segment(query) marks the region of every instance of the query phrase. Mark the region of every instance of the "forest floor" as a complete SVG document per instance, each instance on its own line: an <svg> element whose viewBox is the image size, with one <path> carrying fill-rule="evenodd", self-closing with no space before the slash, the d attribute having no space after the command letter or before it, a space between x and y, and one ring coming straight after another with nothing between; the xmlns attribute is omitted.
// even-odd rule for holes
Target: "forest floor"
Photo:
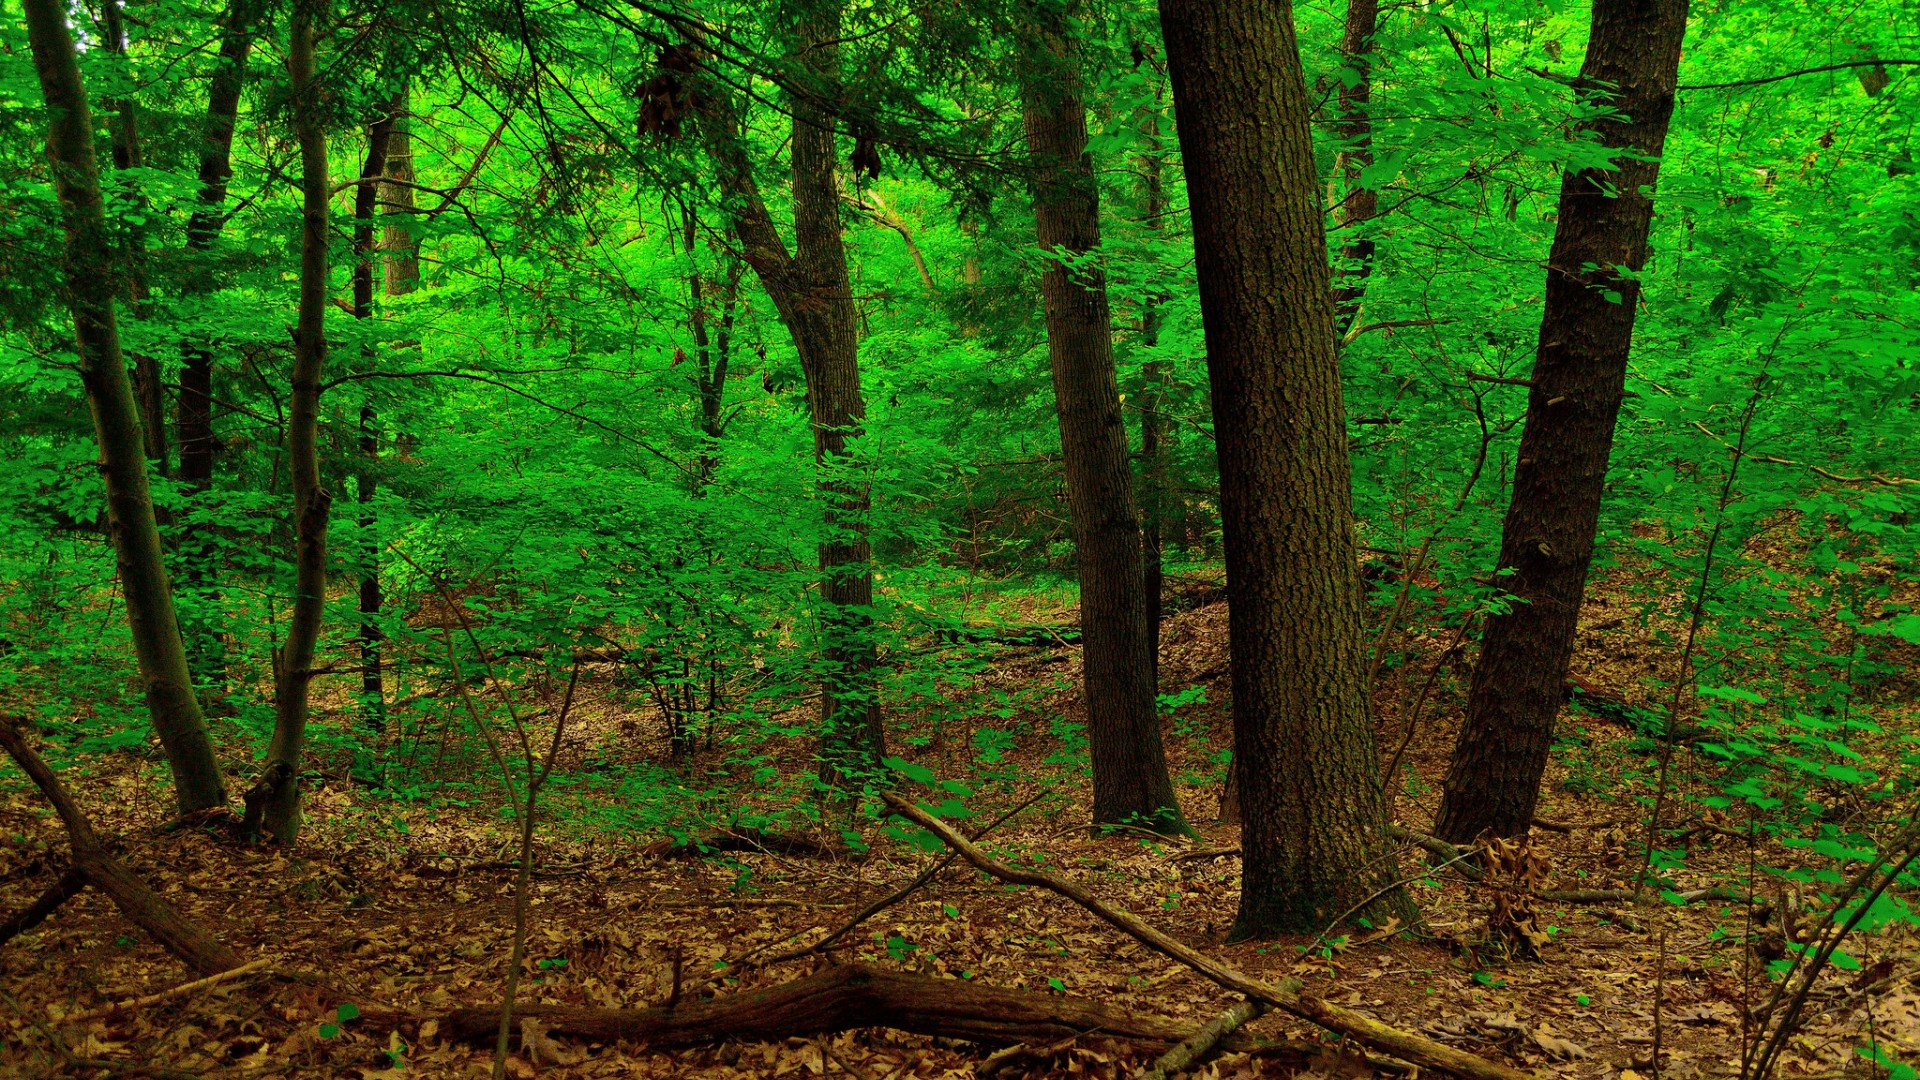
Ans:
<svg viewBox="0 0 1920 1080"><path fill-rule="evenodd" d="M499 999L513 925L510 821L443 803L431 809L347 783L322 783L309 796L309 830L298 849L248 848L198 830L163 830L165 798L148 765L125 755L99 759L69 782L101 828L120 836L126 861L194 921L248 957L272 957L270 970L150 1007L75 1023L76 1013L173 987L194 977L90 889L0 952L0 1076L485 1076L491 1049L444 1041L431 1021L391 1032L341 1018L341 1005L433 1015ZM1194 947L1269 980L1298 977L1314 992L1413 1031L1546 1075L1623 1080L1650 1079L1657 994L1666 1054L1659 1076L1679 1080L1733 1075L1739 1065L1745 1007L1765 1000L1772 983L1748 961L1745 906L1541 905L1539 924L1550 938L1535 959L1504 959L1484 944L1490 903L1484 887L1448 872L1423 877L1419 850L1402 854L1425 924L1420 931L1225 945L1237 898L1238 857L1175 858L1198 848L1236 845L1237 828L1217 821L1216 752L1227 732L1225 607L1215 604L1173 616L1166 627L1163 687L1211 686L1169 726L1170 754L1189 816L1205 835L1189 844L1073 827L1086 801L1083 777L1047 760L1060 748L1042 716L1014 717L1014 745L982 757L929 752L922 761L975 787L987 818L1046 787L1054 795L992 833L994 850L1043 854L1046 865ZM814 939L921 871L933 856L873 833L870 852L817 855L735 852L695 859L662 856L661 833L547 825L537 845L524 1002L641 1006L667 1001L679 970L684 998L769 985L807 974L819 958L755 968L741 959ZM959 865L846 938L833 955L1005 987L1072 994L1199 1027L1236 999L1055 896L1007 887ZM509 1075L565 1077L841 1076L869 1080L973 1076L988 1047L870 1028L831 1036L663 1052L544 1038L517 1039ZM1568 714L1532 839L1559 887L1624 887L1640 868L1653 778L1644 744L1630 728L1593 716ZM1831 973L1783 1067L1783 1077L1871 1076L1855 1049L1872 1036L1897 1059L1920 1053L1920 951L1910 930L1893 929L1852 943L1862 970ZM0 795L0 913L22 908L49 884L65 856L65 835L16 774ZM1751 864L1796 865L1806 854L1743 838L1744 823L1683 802L1668 823L1689 850L1680 888L1745 882ZM1415 830L1432 820L1465 670L1443 667L1438 702L1410 738L1393 813ZM1584 683L1633 702L1662 653L1610 614L1604 589L1589 604L1578 672ZM1072 715L1079 654L1065 648L1012 652L983 679L1002 688L1038 687L1046 708ZM1440 628L1409 635L1415 660L1382 680L1376 706L1385 753L1402 740L1404 710L1455 636ZM1012 1064L1001 1076L1126 1076L1152 1057L1096 1037ZM1253 1053L1220 1056L1193 1075L1206 1078L1310 1073L1353 1078L1377 1071L1366 1058L1332 1051L1306 1064ZM589 687L578 738L615 740L632 721ZM1308 1026L1274 1013L1248 1027L1253 1036L1315 1038ZM316 984L274 975L310 971L353 996L336 1001ZM1708 771L1680 761L1672 781L1683 790ZM949 732L942 747L974 745Z"/></svg>

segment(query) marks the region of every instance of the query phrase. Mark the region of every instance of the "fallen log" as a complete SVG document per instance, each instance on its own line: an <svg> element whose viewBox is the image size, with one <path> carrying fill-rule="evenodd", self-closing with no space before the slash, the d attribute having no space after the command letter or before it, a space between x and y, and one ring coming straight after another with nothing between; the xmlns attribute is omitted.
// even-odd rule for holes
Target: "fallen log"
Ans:
<svg viewBox="0 0 1920 1080"><path fill-rule="evenodd" d="M72 869L36 903L7 923L31 925L45 918L79 889L66 890L71 876L76 874L108 896L123 914L199 974L213 975L243 966L244 959L212 936L186 920L156 892L115 858L47 763L29 745L17 719L0 716L0 745L32 780L66 826L72 854Z"/></svg>
<svg viewBox="0 0 1920 1080"><path fill-rule="evenodd" d="M1265 1007L1261 1002L1247 1000L1235 1004L1225 1012L1162 1055L1141 1080L1164 1080L1173 1075L1188 1069L1200 1061L1218 1045L1221 1040L1265 1011Z"/></svg>
<svg viewBox="0 0 1920 1080"><path fill-rule="evenodd" d="M658 1047L681 1047L726 1041L776 1041L866 1027L880 1027L996 1045L1049 1043L1084 1035L1100 1035L1161 1046L1177 1043L1187 1032L1176 1020L1136 1014L1086 999L992 987L970 981L917 975L864 964L836 965L801 979L704 1002L640 1009L601 1008L515 1003L514 1016L536 1019L548 1033L602 1042L631 1041ZM443 1037L462 1042L486 1042L498 1032L499 1004L459 1009L441 1019Z"/></svg>
<svg viewBox="0 0 1920 1080"><path fill-rule="evenodd" d="M1042 872L1016 868L993 859L939 818L888 791L881 796L892 810L934 833L978 870L1010 883L1042 888L1067 898L1151 948L1194 969L1224 987L1283 1010L1370 1047L1422 1067L1439 1070L1471 1080L1535 1080L1531 1074L1390 1026L1369 1016L1309 995L1273 986L1188 947L1124 911L1105 904L1071 882Z"/></svg>

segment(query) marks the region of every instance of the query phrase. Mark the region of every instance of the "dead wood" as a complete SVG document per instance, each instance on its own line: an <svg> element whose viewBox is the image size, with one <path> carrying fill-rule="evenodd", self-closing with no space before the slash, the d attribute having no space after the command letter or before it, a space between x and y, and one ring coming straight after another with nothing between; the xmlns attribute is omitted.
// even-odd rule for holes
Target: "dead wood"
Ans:
<svg viewBox="0 0 1920 1080"><path fill-rule="evenodd" d="M1050 1043L1083 1035L1101 1035L1164 1046L1178 1041L1186 1030L1174 1020L1130 1013L1105 1004L1072 997L999 988L961 980L916 975L863 964L833 966L801 979L705 1002L643 1009L617 1009L546 1005L515 1005L514 1015L538 1020L548 1033L605 1042L624 1040L660 1047L691 1046L727 1041L772 1041L878 1026L994 1045ZM441 1030L447 1038L467 1042L486 1041L498 1029L499 1005L459 1009L442 1019Z"/></svg>
<svg viewBox="0 0 1920 1080"><path fill-rule="evenodd" d="M1194 950L1122 910L1111 907L1071 882L1041 872L1016 868L993 859L943 821L894 794L883 793L886 803L896 812L936 834L977 869L1011 883L1047 889L1070 900L1153 949L1196 970L1222 986L1281 1009L1370 1047L1423 1067L1435 1069L1473 1080L1534 1080L1531 1074L1393 1027L1371 1017L1310 995L1274 986Z"/></svg>
<svg viewBox="0 0 1920 1080"><path fill-rule="evenodd" d="M264 970L271 962L270 958L261 958L235 968L161 991L136 998L101 1006L64 1018L64 1023L76 1023L145 1008L192 994Z"/></svg>
<svg viewBox="0 0 1920 1080"><path fill-rule="evenodd" d="M178 914L173 907L115 858L47 763L30 746L17 719L0 716L0 744L35 783L67 828L73 858L72 871L106 894L129 920L148 932L170 952L202 975L211 975L237 968L246 962L238 954ZM18 918L33 914L43 904L49 904L38 918L43 918L72 893L55 898L57 885Z"/></svg>
<svg viewBox="0 0 1920 1080"><path fill-rule="evenodd" d="M86 875L76 868L69 868L31 904L0 925L0 946L17 935L33 928L49 916L66 901L84 889L87 883Z"/></svg>
<svg viewBox="0 0 1920 1080"><path fill-rule="evenodd" d="M642 849L642 854L662 858L690 858L717 852L745 852L821 858L837 858L847 854L811 838L744 829L724 829L693 836L682 844L669 838L656 841Z"/></svg>
<svg viewBox="0 0 1920 1080"><path fill-rule="evenodd" d="M1189 1068L1203 1059L1227 1036L1265 1011L1265 1006L1258 1001L1249 1000L1238 1003L1162 1055L1141 1080L1162 1080Z"/></svg>

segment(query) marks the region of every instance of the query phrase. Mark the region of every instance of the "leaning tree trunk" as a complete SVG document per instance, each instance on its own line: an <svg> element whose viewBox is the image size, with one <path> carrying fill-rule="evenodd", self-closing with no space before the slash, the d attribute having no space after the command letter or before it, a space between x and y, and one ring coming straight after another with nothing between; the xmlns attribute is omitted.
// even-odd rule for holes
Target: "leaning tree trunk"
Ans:
<svg viewBox="0 0 1920 1080"><path fill-rule="evenodd" d="M198 203L188 222L185 247L189 260L202 262L189 276L188 289L211 291L212 268L205 260L224 225L226 199L231 170L231 146L253 38L262 8L261 0L232 0L221 23L221 43L209 87L198 161ZM191 667L205 686L225 684L224 644L221 632L209 613L220 597L213 584L220 548L211 526L192 513L181 518L177 555L183 592L189 601L182 623ZM213 354L209 344L190 340L183 346L176 425L179 454L178 477L190 497L204 509L211 487L219 444L213 426Z"/></svg>
<svg viewBox="0 0 1920 1080"><path fill-rule="evenodd" d="M870 495L866 483L855 476L854 444L862 434L865 412L858 365L857 317L842 237L833 120L815 100L795 99L791 140L794 247L791 257L759 193L745 149L736 105L718 80L702 79L694 94L703 136L743 247L742 259L755 270L795 343L805 374L826 531L819 546L822 604L821 778L829 788L845 789L876 773L885 750L872 611L873 579L867 523ZM838 77L839 10L830 8L809 18L804 28L806 64L829 82Z"/></svg>
<svg viewBox="0 0 1920 1080"><path fill-rule="evenodd" d="M1334 340L1324 219L1311 142L1310 113L1290 4L1252 0L1163 0L1160 7L1187 181L1214 415L1227 572L1236 770L1243 827L1244 876L1234 938L1320 929L1343 913L1412 916L1383 835L1384 811L1367 702L1344 409Z"/></svg>
<svg viewBox="0 0 1920 1080"><path fill-rule="evenodd" d="M287 845L295 842L300 826L301 790L298 773L305 740L313 660L324 613L328 523L331 495L321 484L317 440L318 413L327 346L324 321L328 298L329 184L326 143L314 59L318 0L295 0L287 64L293 95L293 120L301 157L303 205L298 309L288 415L288 463L293 497L295 590L284 643L275 662L275 723L262 779L248 795L247 832L256 835L263 830Z"/></svg>
<svg viewBox="0 0 1920 1080"><path fill-rule="evenodd" d="M128 83L127 95L103 102L112 113L112 159L116 170L122 172L143 167L136 99L132 90L133 78L127 65L128 43L124 15L117 0L101 5L105 48L116 57L121 75ZM165 478L170 469L165 418L165 391L157 359L148 353L133 353L133 387L142 422L143 441L152 472ZM145 319L147 294L145 275L144 229L136 225L126 225L124 235L127 294L135 319ZM137 182L130 184L137 192Z"/></svg>
<svg viewBox="0 0 1920 1080"><path fill-rule="evenodd" d="M193 691L151 497L139 415L119 344L114 304L117 281L92 140L92 119L67 23L67 8L54 0L24 0L31 51L48 112L48 152L65 228L64 298L73 318L80 373L100 446L100 469L107 494L109 522L130 630L152 719L172 767L178 808L183 813L224 805L226 798L214 750Z"/></svg>
<svg viewBox="0 0 1920 1080"><path fill-rule="evenodd" d="M1342 250L1342 263L1334 277L1335 336L1343 336L1357 320L1375 255L1375 241L1363 232L1378 210L1378 193L1364 185L1361 173L1374 162L1370 108L1373 39L1378 26L1378 0L1349 0L1340 47L1355 78L1351 84L1343 82L1338 95L1338 135L1345 145L1339 156L1339 171L1346 190L1334 213L1345 238Z"/></svg>
<svg viewBox="0 0 1920 1080"><path fill-rule="evenodd" d="M1093 822L1137 825L1175 834L1189 831L1174 794L1166 765L1154 696L1154 658L1144 594L1144 559L1113 353L1108 301L1102 272L1083 259L1100 244L1098 192L1087 145L1086 113L1079 89L1078 50L1071 37L1056 26L1037 29L1033 64L1023 89L1026 134L1033 159L1033 197L1037 239L1042 251L1058 256L1047 261L1041 281L1069 507L1074 531L1084 657L1083 675L1093 779Z"/></svg>
<svg viewBox="0 0 1920 1080"><path fill-rule="evenodd" d="M362 674L361 704L363 717L376 735L385 727L385 702L381 669L382 635L378 620L381 603L375 507L379 442L376 412L370 401L363 403L359 415L359 448L361 456L356 473L357 518L364 540L363 563L358 589L359 628ZM367 126L367 154L355 189L353 247L356 258L352 275L353 317L361 321L372 319L375 281L376 224L375 215L384 184L392 138L406 100L403 91L394 96L384 114ZM363 348L363 358L371 365L376 352L370 343Z"/></svg>
<svg viewBox="0 0 1920 1080"><path fill-rule="evenodd" d="M1435 833L1455 843L1525 832L1530 825L1573 650L1578 615L1594 547L1611 446L1622 398L1653 208L1652 195L1671 112L1688 6L1686 0L1594 0L1589 48L1579 83L1589 96L1605 91L1624 118L1596 119L1583 125L1618 155L1617 170L1590 169L1563 177L1558 221L1547 268L1546 302L1499 563L1516 603L1488 619L1470 684L1467 714L1447 775Z"/></svg>

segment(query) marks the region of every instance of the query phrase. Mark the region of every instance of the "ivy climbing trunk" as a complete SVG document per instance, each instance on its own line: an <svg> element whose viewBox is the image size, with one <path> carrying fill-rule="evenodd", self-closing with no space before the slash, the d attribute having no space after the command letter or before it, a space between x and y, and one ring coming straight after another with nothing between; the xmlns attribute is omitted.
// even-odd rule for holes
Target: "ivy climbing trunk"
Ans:
<svg viewBox="0 0 1920 1080"><path fill-rule="evenodd" d="M1488 618L1470 684L1466 717L1450 763L1434 832L1455 843L1522 833L1530 827L1557 714L1563 704L1579 611L1594 548L1611 447L1623 393L1653 209L1652 196L1674 99L1688 0L1594 0L1588 49L1578 84L1584 96L1605 95L1621 116L1588 120L1583 127L1616 153L1617 171L1593 169L1564 175L1555 235L1549 256L1543 318L1499 560L1503 585L1516 599L1506 612Z"/></svg>
<svg viewBox="0 0 1920 1080"><path fill-rule="evenodd" d="M275 659L275 722L262 777L247 797L246 831L252 836L264 831L287 845L296 842L301 822L301 787L298 774L305 741L313 663L324 612L328 524L331 496L321 482L317 442L318 412L326 358L325 313L328 302L329 183L327 151L314 53L319 0L295 0L287 61L295 133L300 152L302 202L298 306L288 411L287 457L293 501L295 588L284 643Z"/></svg>
<svg viewBox="0 0 1920 1080"><path fill-rule="evenodd" d="M1231 678L1244 871L1234 939L1322 929L1344 913L1412 918L1384 832L1384 809L1367 703L1344 406L1334 340L1322 194L1314 167L1308 103L1290 4L1268 0L1162 0L1160 10L1188 190L1215 426L1228 586Z"/></svg>
<svg viewBox="0 0 1920 1080"><path fill-rule="evenodd" d="M224 639L211 613L219 598L215 584L220 544L214 527L205 521L219 445L213 424L213 353L210 343L190 340L183 344L176 424L179 459L178 477L194 510L180 520L178 559L185 610L181 622L192 668L202 685L216 686L225 684ZM221 22L220 46L212 73L199 149L197 203L187 225L185 247L189 262L199 264L189 276L187 288L204 294L212 290L213 269L207 256L223 228L235 125L256 26L262 11L261 0L232 0Z"/></svg>
<svg viewBox="0 0 1920 1080"><path fill-rule="evenodd" d="M23 0L29 42L48 115L47 152L64 223L64 299L73 320L80 373L100 446L99 467L106 491L109 526L130 630L152 721L171 765L178 808L183 814L224 805L226 796L214 750L192 687L149 488L140 417L119 342L114 304L118 283L92 139L92 119L67 23L68 8L54 0Z"/></svg>
<svg viewBox="0 0 1920 1080"><path fill-rule="evenodd" d="M1092 820L1098 824L1133 824L1168 833L1188 833L1167 770L1154 694L1154 657L1146 603L1144 557L1113 351L1109 305L1102 271L1086 257L1100 246L1098 191L1087 146L1086 111L1081 97L1078 47L1061 26L1035 27L1023 94L1025 130L1032 159L1032 189L1037 241L1047 258L1041 283L1080 593L1084 691L1093 782Z"/></svg>
<svg viewBox="0 0 1920 1080"><path fill-rule="evenodd" d="M790 140L794 244L791 256L759 193L743 140L736 104L718 80L702 79L695 93L703 136L742 247L742 258L759 277L794 342L803 367L826 530L819 546L822 657L820 775L828 788L846 790L877 774L886 746L877 678L878 661L873 618L873 576L867 521L871 495L853 454L866 417L858 363L857 317L842 235L833 119L814 98L795 96ZM827 86L839 79L839 9L828 4L802 20L798 53L809 74Z"/></svg>
<svg viewBox="0 0 1920 1080"><path fill-rule="evenodd" d="M1340 47L1353 78L1342 82L1337 101L1338 135L1344 145L1338 156L1338 169L1345 191L1335 210L1336 221L1345 240L1334 279L1335 336L1344 335L1358 319L1367 281L1374 262L1375 242L1365 230L1378 211L1378 195L1363 182L1363 171L1374 163L1370 108L1373 40L1378 28L1378 0L1349 0Z"/></svg>
<svg viewBox="0 0 1920 1080"><path fill-rule="evenodd" d="M376 735L384 730L386 714L382 670L382 633L378 620L382 600L379 569L376 498L379 440L376 411L369 397L359 409L359 461L355 476L358 523L364 544L358 589L359 638L361 659L361 708L364 721ZM404 91L395 95L384 113L367 126L367 152L355 191L353 245L356 260L352 274L353 316L356 320L371 320L375 288L376 214L382 191L392 185L385 184L390 146L406 100ZM370 366L376 362L376 351L370 343L362 349L363 362Z"/></svg>

